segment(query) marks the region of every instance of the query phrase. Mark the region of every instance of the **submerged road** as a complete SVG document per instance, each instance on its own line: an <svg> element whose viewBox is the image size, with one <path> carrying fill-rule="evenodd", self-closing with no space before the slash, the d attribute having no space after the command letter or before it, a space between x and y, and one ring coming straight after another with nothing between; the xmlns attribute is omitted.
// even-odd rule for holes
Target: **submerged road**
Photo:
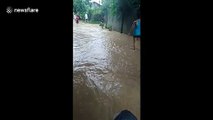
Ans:
<svg viewBox="0 0 213 120"><path fill-rule="evenodd" d="M73 23L73 71L73 114L74 120L113 120L114 115L122 110L126 109L130 111L140 120L140 41L136 41L136 50L131 49L133 42L132 37L115 31L110 31L106 29L102 29L99 25L95 24L88 24L80 22L79 24Z"/></svg>

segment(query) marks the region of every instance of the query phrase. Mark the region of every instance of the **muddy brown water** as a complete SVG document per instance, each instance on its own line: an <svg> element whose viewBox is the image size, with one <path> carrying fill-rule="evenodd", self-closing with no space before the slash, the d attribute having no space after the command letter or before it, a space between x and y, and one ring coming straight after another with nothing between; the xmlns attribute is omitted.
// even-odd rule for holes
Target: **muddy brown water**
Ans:
<svg viewBox="0 0 213 120"><path fill-rule="evenodd" d="M113 120L114 115L122 110L126 109L130 111L140 120L140 41L136 41L136 50L131 49L133 42L132 37L115 31L110 31L106 29L102 29L99 25L95 24L91 24L85 23L80 22L79 24L73 23L73 78L73 116L74 120Z"/></svg>

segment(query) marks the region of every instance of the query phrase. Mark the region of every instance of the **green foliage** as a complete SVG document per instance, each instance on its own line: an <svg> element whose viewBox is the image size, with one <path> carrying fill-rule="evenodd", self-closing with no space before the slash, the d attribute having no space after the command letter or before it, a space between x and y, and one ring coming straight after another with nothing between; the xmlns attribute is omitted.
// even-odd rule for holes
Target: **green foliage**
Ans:
<svg viewBox="0 0 213 120"><path fill-rule="evenodd" d="M119 2L118 0L103 0L102 11L103 9L104 14L106 14L108 10L108 12L109 12L111 16L115 16L116 15L118 11L117 6L119 5L118 1Z"/></svg>
<svg viewBox="0 0 213 120"><path fill-rule="evenodd" d="M104 23L102 22L100 22L100 25L103 29L104 27Z"/></svg>
<svg viewBox="0 0 213 120"><path fill-rule="evenodd" d="M134 9L139 10L140 4L141 3L140 0L103 0L103 5L102 7L103 11L107 11L107 9L110 13L110 15L115 16L116 16L120 17L123 13L128 12L130 11L128 10L132 10ZM103 13L106 14L106 12Z"/></svg>
<svg viewBox="0 0 213 120"><path fill-rule="evenodd" d="M90 21L95 22L95 21L98 22L102 21L104 15L102 9L101 8L98 8L94 9L89 9L89 12L88 13L91 19L90 20Z"/></svg>
<svg viewBox="0 0 213 120"><path fill-rule="evenodd" d="M132 9L136 9L139 10L140 9L141 1L139 0L127 0L127 2L130 6Z"/></svg>
<svg viewBox="0 0 213 120"><path fill-rule="evenodd" d="M81 18L84 18L85 13L89 11L87 10L91 7L90 6L89 0L73 0L73 12L79 15L80 15Z"/></svg>
<svg viewBox="0 0 213 120"><path fill-rule="evenodd" d="M120 4L116 3L119 1L117 0L111 0L111 3L109 7L113 16L115 16L118 12L117 6Z"/></svg>
<svg viewBox="0 0 213 120"><path fill-rule="evenodd" d="M92 21L100 21L105 17L103 16L108 16L108 15L112 16L116 16L118 18L122 18L122 17L125 13L129 13L132 10L138 10L139 12L140 4L140 0L102 0L102 6L99 8L91 9L91 3L89 1L91 0L73 0L73 9L74 13L77 13L82 18L84 18L85 13L88 13L89 20Z"/></svg>

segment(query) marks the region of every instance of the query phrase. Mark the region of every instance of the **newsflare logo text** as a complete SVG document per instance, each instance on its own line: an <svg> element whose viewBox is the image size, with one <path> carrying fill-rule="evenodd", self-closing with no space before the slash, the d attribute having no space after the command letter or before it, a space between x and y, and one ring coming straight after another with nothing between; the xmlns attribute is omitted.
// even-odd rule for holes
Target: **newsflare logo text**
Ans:
<svg viewBox="0 0 213 120"><path fill-rule="evenodd" d="M6 13L10 14L15 13L38 13L39 11L39 9L37 8L29 8L31 7L23 8L13 8L10 6L6 8Z"/></svg>

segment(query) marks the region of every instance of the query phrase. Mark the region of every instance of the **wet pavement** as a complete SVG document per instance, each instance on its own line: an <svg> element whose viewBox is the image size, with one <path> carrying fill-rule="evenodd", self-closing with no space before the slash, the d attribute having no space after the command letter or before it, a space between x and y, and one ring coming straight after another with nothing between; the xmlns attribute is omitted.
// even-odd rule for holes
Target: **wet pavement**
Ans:
<svg viewBox="0 0 213 120"><path fill-rule="evenodd" d="M106 29L102 29L99 25L95 24L88 24L80 22L79 24L73 23L73 67L74 65L73 72L73 116L74 120L113 120L114 115L122 110L126 109L130 111L140 120L140 41L136 41L136 50L131 49L133 42L132 37L115 31L110 31Z"/></svg>

